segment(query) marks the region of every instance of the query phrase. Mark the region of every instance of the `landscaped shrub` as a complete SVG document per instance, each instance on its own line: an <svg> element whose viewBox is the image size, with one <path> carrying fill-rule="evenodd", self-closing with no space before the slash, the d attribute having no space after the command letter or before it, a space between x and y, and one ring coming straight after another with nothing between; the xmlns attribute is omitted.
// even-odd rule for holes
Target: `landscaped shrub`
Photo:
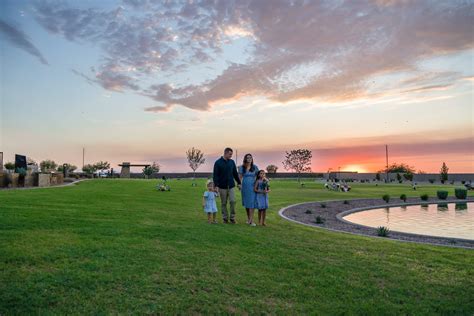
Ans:
<svg viewBox="0 0 474 316"><path fill-rule="evenodd" d="M318 224L324 224L325 220L326 219L322 217L318 215L317 217L316 215L315 223Z"/></svg>
<svg viewBox="0 0 474 316"><path fill-rule="evenodd" d="M390 230L389 231L388 227L381 226L377 228L377 235L381 237L388 237Z"/></svg>
<svg viewBox="0 0 474 316"><path fill-rule="evenodd" d="M423 201L427 201L429 197L428 194L422 194L420 197L421 200Z"/></svg>
<svg viewBox="0 0 474 316"><path fill-rule="evenodd" d="M305 214L312 214L312 211L308 209L305 211Z"/></svg>
<svg viewBox="0 0 474 316"><path fill-rule="evenodd" d="M442 200L445 200L448 196L448 191L440 190L438 191L437 192L437 197Z"/></svg>
<svg viewBox="0 0 474 316"><path fill-rule="evenodd" d="M387 203L389 203L390 199L390 196L387 194L386 194L382 196L382 199Z"/></svg>
<svg viewBox="0 0 474 316"><path fill-rule="evenodd" d="M430 179L428 180L432 185L435 181L435 179Z"/></svg>
<svg viewBox="0 0 474 316"><path fill-rule="evenodd" d="M401 201L406 202L407 198L406 194L401 194L400 196L400 200L403 200Z"/></svg>
<svg viewBox="0 0 474 316"><path fill-rule="evenodd" d="M456 198L461 199L466 199L467 197L467 189L460 188L456 188L455 190L455 194Z"/></svg>

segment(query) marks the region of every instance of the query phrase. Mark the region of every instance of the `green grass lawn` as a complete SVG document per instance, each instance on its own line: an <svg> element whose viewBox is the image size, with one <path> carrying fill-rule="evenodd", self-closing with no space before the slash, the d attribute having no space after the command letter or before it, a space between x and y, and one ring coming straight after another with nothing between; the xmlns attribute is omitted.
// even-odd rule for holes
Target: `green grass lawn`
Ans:
<svg viewBox="0 0 474 316"><path fill-rule="evenodd" d="M203 179L193 188L188 180L171 181L172 192L156 192L155 180L95 180L64 188L0 191L0 315L37 313L70 314L126 313L197 314L219 313L332 314L474 314L474 252L470 250L401 242L337 233L287 222L278 216L278 210L287 205L305 201L376 197L388 193L396 199L402 192L412 197L428 192L432 197L440 186L421 185L418 191L412 191L408 185L388 185L356 184L350 193L328 192L318 183L307 183L306 188L300 188L295 181L273 181L266 227L250 227L245 224L245 211L238 202L238 225L209 225L201 208L201 197L205 187ZM446 185L449 190L452 196L454 188Z"/></svg>

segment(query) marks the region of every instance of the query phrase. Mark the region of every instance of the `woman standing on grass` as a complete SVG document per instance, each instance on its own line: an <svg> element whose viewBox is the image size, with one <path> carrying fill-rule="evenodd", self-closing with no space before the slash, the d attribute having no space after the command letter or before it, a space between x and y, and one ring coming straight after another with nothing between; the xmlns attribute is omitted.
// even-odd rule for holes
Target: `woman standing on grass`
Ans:
<svg viewBox="0 0 474 316"><path fill-rule="evenodd" d="M254 189L256 175L259 169L253 162L253 158L251 154L246 154L244 157L242 166L239 167L239 176L241 180L242 184L241 192L242 198L242 205L246 208L247 216L247 224L252 226L256 226L253 222L253 218L256 200L256 193Z"/></svg>

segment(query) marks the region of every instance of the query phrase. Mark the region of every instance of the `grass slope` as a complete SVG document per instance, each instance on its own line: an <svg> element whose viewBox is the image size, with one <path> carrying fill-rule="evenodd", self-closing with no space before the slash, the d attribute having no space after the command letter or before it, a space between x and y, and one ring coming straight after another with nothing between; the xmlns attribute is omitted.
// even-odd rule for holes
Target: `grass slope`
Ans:
<svg viewBox="0 0 474 316"><path fill-rule="evenodd" d="M397 199L402 192L414 197L426 192L432 197L440 187L426 185L414 192L406 185L388 185L356 184L350 193L329 192L323 189L321 184L307 183L305 188L300 188L295 181L272 181L268 227L249 227L244 224L244 211L238 202L238 225L209 225L200 207L204 181L196 188L188 180L171 181L172 192L157 192L154 187L157 181L137 180L96 180L83 182L75 186L51 189L0 191L0 314L58 313L240 313L381 314L472 314L474 310L474 251L468 250L376 239L320 230L287 222L276 215L279 209L290 204L306 201L371 197L381 197L385 192ZM453 187L442 185L453 195Z"/></svg>

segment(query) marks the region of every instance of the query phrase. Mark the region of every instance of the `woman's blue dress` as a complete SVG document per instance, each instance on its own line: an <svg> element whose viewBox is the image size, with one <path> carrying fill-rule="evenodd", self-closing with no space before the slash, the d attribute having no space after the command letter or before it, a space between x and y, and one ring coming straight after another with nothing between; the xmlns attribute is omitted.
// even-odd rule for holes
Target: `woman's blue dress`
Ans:
<svg viewBox="0 0 474 316"><path fill-rule="evenodd" d="M256 208L256 194L254 190L255 179L259 169L255 164L253 172L249 170L243 173L245 167L241 166L239 168L239 172L242 176L242 185L241 189L242 201L242 205L246 208Z"/></svg>

